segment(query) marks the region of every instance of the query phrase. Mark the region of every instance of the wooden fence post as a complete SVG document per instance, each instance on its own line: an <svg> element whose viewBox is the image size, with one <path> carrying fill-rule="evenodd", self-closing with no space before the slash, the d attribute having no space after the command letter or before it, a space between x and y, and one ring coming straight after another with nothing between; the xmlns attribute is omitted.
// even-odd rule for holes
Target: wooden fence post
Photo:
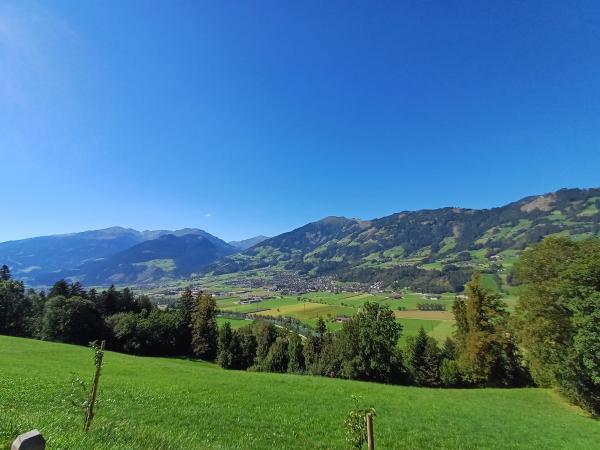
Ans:
<svg viewBox="0 0 600 450"><path fill-rule="evenodd" d="M367 434L367 438L368 450L374 450L374 443L373 422L373 418L372 413L367 413L366 418Z"/></svg>
<svg viewBox="0 0 600 450"><path fill-rule="evenodd" d="M88 401L88 404L85 416L84 428L84 432L87 432L89 430L94 414L93 410L96 399L99 380L102 364L104 353L105 345L106 341L102 340L100 348L100 353L97 361L96 362L96 369L95 374L93 380L92 387Z"/></svg>

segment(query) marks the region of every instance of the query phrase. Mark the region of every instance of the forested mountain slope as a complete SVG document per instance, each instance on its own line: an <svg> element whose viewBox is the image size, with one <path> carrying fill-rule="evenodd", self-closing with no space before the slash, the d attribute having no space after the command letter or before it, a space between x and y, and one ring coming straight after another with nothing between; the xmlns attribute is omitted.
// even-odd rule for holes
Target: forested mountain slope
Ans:
<svg viewBox="0 0 600 450"><path fill-rule="evenodd" d="M450 207L432 210L406 211L367 221L337 217L330 217L269 239L241 253L230 256L211 268L215 274L219 274L268 267L297 271L310 275L334 274L343 279L352 280L371 280L385 273L395 273L414 270L414 267L444 270L509 264L522 249L548 235L563 234L579 238L598 236L600 229L600 189L564 189L553 193L528 197L498 208L479 210Z"/></svg>

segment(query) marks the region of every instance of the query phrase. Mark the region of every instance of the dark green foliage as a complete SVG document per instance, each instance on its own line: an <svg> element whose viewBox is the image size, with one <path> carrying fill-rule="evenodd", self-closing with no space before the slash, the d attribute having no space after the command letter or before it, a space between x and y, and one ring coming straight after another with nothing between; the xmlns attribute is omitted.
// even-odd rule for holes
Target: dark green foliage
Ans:
<svg viewBox="0 0 600 450"><path fill-rule="evenodd" d="M192 353L192 319L196 305L196 300L193 295L191 289L187 288L177 301L177 308L181 318L183 326L182 333L184 334L184 338L188 344L189 352Z"/></svg>
<svg viewBox="0 0 600 450"><path fill-rule="evenodd" d="M70 285L69 290L69 297L76 297L87 298L87 294L80 282L76 282Z"/></svg>
<svg viewBox="0 0 600 450"><path fill-rule="evenodd" d="M200 294L196 300L196 304L192 319L192 349L195 355L202 359L213 361L217 355L217 345L218 329L216 321L216 314L217 310L215 301L210 294Z"/></svg>
<svg viewBox="0 0 600 450"><path fill-rule="evenodd" d="M383 306L378 303L367 302L361 308L357 314L344 324L342 328L335 336L336 346L340 353L342 361L342 377L347 378L365 380L371 380L387 382L393 381L396 367L400 364L400 356L396 345L401 333L401 326L395 319L392 311L387 306Z"/></svg>
<svg viewBox="0 0 600 450"><path fill-rule="evenodd" d="M5 334L19 336L25 335L26 327L26 315L29 309L30 304L29 300L25 295L23 283L19 281L11 280L9 275L4 278L0 279L0 334Z"/></svg>
<svg viewBox="0 0 600 450"><path fill-rule="evenodd" d="M67 298L69 298L71 294L71 288L69 284L65 279L61 279L55 283L49 292L48 295L49 298L60 296Z"/></svg>
<svg viewBox="0 0 600 450"><path fill-rule="evenodd" d="M250 368L254 363L257 350L257 343L255 335L254 335L250 326L246 326L239 329L234 332L234 336L239 340L240 350L239 358L237 362L238 368L242 370Z"/></svg>
<svg viewBox="0 0 600 450"><path fill-rule="evenodd" d="M218 364L225 369L229 369L233 368L234 362L234 356L232 348L233 333L229 322L225 322L225 323L219 331L218 340L218 355L217 360ZM239 341L237 341L238 347L239 345Z"/></svg>
<svg viewBox="0 0 600 450"><path fill-rule="evenodd" d="M457 361L453 359L442 359L439 370L441 384L446 387L459 387L464 385L464 376Z"/></svg>
<svg viewBox="0 0 600 450"><path fill-rule="evenodd" d="M452 360L456 359L457 354L457 350L455 341L451 338L447 337L444 343L443 347L441 351L441 357L446 359L450 359Z"/></svg>
<svg viewBox="0 0 600 450"><path fill-rule="evenodd" d="M139 312L140 310L139 304L135 301L134 297L129 289L125 288L121 291L117 290L114 285L111 285L109 289L101 293L97 300L98 309L103 315L108 316L121 312Z"/></svg>
<svg viewBox="0 0 600 450"><path fill-rule="evenodd" d="M440 377L439 368L441 360L441 354L436 341L427 335L423 327L421 327L417 336L408 338L406 346L404 350L404 362L409 371L414 383L420 386L440 386Z"/></svg>
<svg viewBox="0 0 600 450"><path fill-rule="evenodd" d="M252 330L255 337L257 346L256 351L256 357L255 362L257 366L261 366L264 359L266 358L270 348L275 341L277 336L276 327L271 323L263 320L259 320L253 325Z"/></svg>
<svg viewBox="0 0 600 450"><path fill-rule="evenodd" d="M49 298L45 305L45 311L42 319L41 336L45 339L82 345L86 345L103 337L106 333L103 320L95 305L91 301L77 297L66 298L62 296L57 296Z"/></svg>
<svg viewBox="0 0 600 450"><path fill-rule="evenodd" d="M112 331L113 338L110 342L112 348L129 353L147 356L164 356L185 355L189 354L189 346L188 335L183 332L186 328L177 312L173 311L160 311L155 308L150 311L144 310L139 313L128 312L115 314L106 319L107 324Z"/></svg>
<svg viewBox="0 0 600 450"><path fill-rule="evenodd" d="M518 264L516 274L525 287L517 306L517 327L519 340L526 350L533 377L538 384L546 386L556 386L572 400L596 414L600 414L600 242L596 240L576 242L563 238L549 238L524 253Z"/></svg>
<svg viewBox="0 0 600 450"><path fill-rule="evenodd" d="M454 267L450 269L438 270L427 270L412 266L403 266L386 269L376 267L368 268L361 268L350 270L345 270L339 273L340 280L345 281L351 281L369 283L380 281L387 285L398 287L403 287L408 286L414 290L434 293L455 292L462 292L465 283L470 277L471 271L466 269L461 269Z"/></svg>
<svg viewBox="0 0 600 450"><path fill-rule="evenodd" d="M528 376L522 365L518 350L513 340L511 331L508 325L508 314L505 309L505 304L501 301L499 296L485 289L481 286L479 273L475 273L472 279L467 285L468 300L457 298L453 307L457 328L456 335L459 366L469 382L477 385L496 386L518 386L528 383Z"/></svg>
<svg viewBox="0 0 600 450"><path fill-rule="evenodd" d="M2 265L0 268L0 281L7 281L11 279L11 275L9 267L6 265Z"/></svg>
<svg viewBox="0 0 600 450"><path fill-rule="evenodd" d="M288 347L288 342L287 338L280 335L270 347L266 356L263 360L260 366L261 371L276 372L283 373L288 371L289 358Z"/></svg>
<svg viewBox="0 0 600 450"><path fill-rule="evenodd" d="M288 336L288 349L289 355L288 372L293 373L303 373L305 369L305 364L302 340L298 334L294 333L290 333Z"/></svg>
<svg viewBox="0 0 600 450"><path fill-rule="evenodd" d="M316 325L315 334L309 334L306 339L303 349L304 355L305 366L307 370L314 374L319 373L319 362L320 356L323 346L323 342L325 338L327 331L326 325L323 319L319 317Z"/></svg>
<svg viewBox="0 0 600 450"><path fill-rule="evenodd" d="M343 366L344 358L342 346L343 341L336 337L330 333L326 333L321 340L321 351L317 362L311 368L311 374L320 375L335 378L344 378Z"/></svg>
<svg viewBox="0 0 600 450"><path fill-rule="evenodd" d="M140 312L144 312L148 313L155 309L155 307L150 300L150 298L146 295L141 295L135 299L137 305L136 309L139 309Z"/></svg>
<svg viewBox="0 0 600 450"><path fill-rule="evenodd" d="M322 341L320 337L310 334L307 337L303 347L305 364L307 370L312 372L317 367L322 347Z"/></svg>

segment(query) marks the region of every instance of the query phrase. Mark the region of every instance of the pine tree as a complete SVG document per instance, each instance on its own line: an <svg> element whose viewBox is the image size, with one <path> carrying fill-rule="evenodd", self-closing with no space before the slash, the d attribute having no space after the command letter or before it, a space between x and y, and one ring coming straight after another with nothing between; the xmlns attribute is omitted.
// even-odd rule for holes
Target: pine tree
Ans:
<svg viewBox="0 0 600 450"><path fill-rule="evenodd" d="M103 291L101 295L100 304L100 310L104 316L109 316L118 312L119 297L119 293L116 289L114 285L111 285L107 291Z"/></svg>
<svg viewBox="0 0 600 450"><path fill-rule="evenodd" d="M444 345L441 352L441 358L444 359L455 360L456 358L456 351L457 353L456 343L449 337L447 337L444 343Z"/></svg>
<svg viewBox="0 0 600 450"><path fill-rule="evenodd" d="M288 372L293 373L300 373L304 372L305 364L302 341L299 335L293 332L288 339L288 351L289 355Z"/></svg>
<svg viewBox="0 0 600 450"><path fill-rule="evenodd" d="M286 338L280 335L271 346L266 356L262 362L260 367L263 371L283 373L287 372L289 360L288 347L288 342Z"/></svg>
<svg viewBox="0 0 600 450"><path fill-rule="evenodd" d="M177 306L181 316L184 324L191 325L191 319L195 308L196 302L193 296L191 289L187 288L179 298L177 302Z"/></svg>
<svg viewBox="0 0 600 450"><path fill-rule="evenodd" d="M463 298L456 296L453 305L453 315L455 319L455 331L454 335L458 344L458 348L464 348L465 343L465 339L469 329L468 323L466 315L466 304Z"/></svg>
<svg viewBox="0 0 600 450"><path fill-rule="evenodd" d="M231 341L229 347L229 352L231 355L231 369L237 369L235 370L245 369L249 366L244 365L244 358L243 337L237 330L233 330L232 335Z"/></svg>
<svg viewBox="0 0 600 450"><path fill-rule="evenodd" d="M315 334L311 334L307 337L303 347L303 356L305 364L305 368L315 374L318 372L317 368L320 356L323 346L323 342L327 334L327 328L324 320L320 317L319 317L316 325Z"/></svg>
<svg viewBox="0 0 600 450"><path fill-rule="evenodd" d="M322 317L319 317L317 321L316 328L316 332L318 337L322 339L325 335L327 331L326 323L325 322Z"/></svg>
<svg viewBox="0 0 600 450"><path fill-rule="evenodd" d="M62 296L66 298L70 297L70 287L66 280L62 279L54 284L49 293L48 296L50 298L57 296Z"/></svg>
<svg viewBox="0 0 600 450"><path fill-rule="evenodd" d="M96 289L93 288L89 290L87 294L88 299L97 305L98 303L98 295Z"/></svg>
<svg viewBox="0 0 600 450"><path fill-rule="evenodd" d="M6 265L2 265L2 266L0 269L0 280L5 281L7 281L11 279L11 275L9 267Z"/></svg>
<svg viewBox="0 0 600 450"><path fill-rule="evenodd" d="M69 297L76 297L87 298L87 294L86 292L79 281L77 281L71 285L69 289Z"/></svg>
<svg viewBox="0 0 600 450"><path fill-rule="evenodd" d="M257 366L260 366L267 355L271 346L276 341L277 333L275 326L273 324L263 320L261 320L254 323L252 330L255 337L257 346L255 362Z"/></svg>
<svg viewBox="0 0 600 450"><path fill-rule="evenodd" d="M216 321L216 303L210 294L199 294L196 300L196 305L192 319L192 348L195 355L202 359L212 361L216 358L217 350L217 345L218 329Z"/></svg>
<svg viewBox="0 0 600 450"><path fill-rule="evenodd" d="M507 329L507 321L508 315L505 309L505 305L501 300L500 296L482 287L479 273L475 273L467 286L467 292L468 296L463 308L457 306L458 300L455 304L455 313L460 312L457 318L457 341L458 363L470 382L482 385L506 385L508 373L511 369L505 365L513 366L519 363L510 359L517 356L516 352L507 355L504 350L509 349L510 334Z"/></svg>
<svg viewBox="0 0 600 450"><path fill-rule="evenodd" d="M435 340L427 335L423 327L421 327L417 336L409 341L407 347L407 365L416 384L423 386L435 386L439 385L439 375L440 353Z"/></svg>
<svg viewBox="0 0 600 450"><path fill-rule="evenodd" d="M238 337L240 346L239 369L244 370L250 367L254 364L256 358L257 342L251 326L245 326L235 331L234 335Z"/></svg>
<svg viewBox="0 0 600 450"><path fill-rule="evenodd" d="M226 322L219 331L218 342L218 354L217 361L222 368L228 369L232 368L233 362L233 356L231 350L231 346L233 335L231 327L230 322Z"/></svg>

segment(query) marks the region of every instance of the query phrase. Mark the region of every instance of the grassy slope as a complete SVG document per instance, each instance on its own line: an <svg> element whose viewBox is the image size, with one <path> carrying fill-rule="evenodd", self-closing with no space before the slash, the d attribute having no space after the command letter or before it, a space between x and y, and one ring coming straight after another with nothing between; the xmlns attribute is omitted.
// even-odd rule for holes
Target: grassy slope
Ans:
<svg viewBox="0 0 600 450"><path fill-rule="evenodd" d="M352 393L361 395L375 406L377 413L375 423L377 447L381 449L416 448L593 448L600 440L600 424L567 405L549 391L539 389L517 390L448 390L390 386L313 377L225 371L211 364L174 359L142 358L107 352L101 384L101 397L103 401L89 435L82 435L80 417L69 414L64 399L69 389L70 371L87 378L93 373L89 349L80 347L0 336L0 448L6 448L16 435L34 428L39 428L48 440L48 448L140 449L177 448L195 449L346 448L342 424Z"/></svg>

